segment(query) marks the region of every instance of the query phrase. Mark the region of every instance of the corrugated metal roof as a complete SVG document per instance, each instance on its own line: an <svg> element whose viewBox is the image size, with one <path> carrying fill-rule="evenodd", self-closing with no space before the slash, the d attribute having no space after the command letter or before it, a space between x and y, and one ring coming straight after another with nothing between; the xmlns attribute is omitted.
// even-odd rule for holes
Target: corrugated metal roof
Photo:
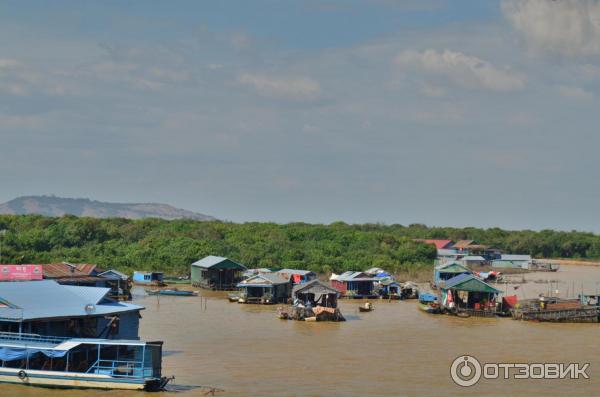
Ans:
<svg viewBox="0 0 600 397"><path fill-rule="evenodd" d="M452 267L460 267L467 271L471 271L468 268L461 263L457 261L451 261L446 263L445 263L435 266L436 271L437 270L441 270Z"/></svg>
<svg viewBox="0 0 600 397"><path fill-rule="evenodd" d="M114 269L111 269L98 274L100 275L98 276L104 277L112 274L113 275L117 276L124 280L128 279L129 277L123 273L118 271Z"/></svg>
<svg viewBox="0 0 600 397"><path fill-rule="evenodd" d="M66 285L62 286L69 291L79 296L87 302L90 303L97 304L101 302L106 296L110 292L110 288L85 287Z"/></svg>
<svg viewBox="0 0 600 397"><path fill-rule="evenodd" d="M264 284L271 285L275 285L289 283L290 279L282 277L279 273L266 273L264 274L259 274L242 281L237 285L241 286L264 285Z"/></svg>
<svg viewBox="0 0 600 397"><path fill-rule="evenodd" d="M453 246L453 248L459 249L462 248L466 248L468 247L474 243L474 240L458 240Z"/></svg>
<svg viewBox="0 0 600 397"><path fill-rule="evenodd" d="M496 292L500 292L499 290L493 287L480 279L476 277L472 274L460 274L450 279L445 281L444 289L452 289L454 288L460 290L460 285L468 282L472 282L481 285L481 290L492 290ZM474 290L474 288L469 288L466 290Z"/></svg>
<svg viewBox="0 0 600 397"><path fill-rule="evenodd" d="M0 299L8 303L10 307L0 308L0 318L25 320L55 318L109 315L131 311L143 310L142 306L119 302L106 301L102 303L100 296L104 296L108 290L103 288L89 287L63 286L52 280L45 280L41 281L13 282L0 283ZM95 306L92 311L86 312L86 306L91 304Z"/></svg>
<svg viewBox="0 0 600 397"><path fill-rule="evenodd" d="M507 261L527 261L532 260L532 257L529 255L506 254L502 254L500 260Z"/></svg>
<svg viewBox="0 0 600 397"><path fill-rule="evenodd" d="M466 256L464 257L459 260L468 261L485 261L485 258L481 256Z"/></svg>
<svg viewBox="0 0 600 397"><path fill-rule="evenodd" d="M79 271L88 275L92 275L95 271L97 267L97 265L93 264L75 264L76 267Z"/></svg>
<svg viewBox="0 0 600 397"><path fill-rule="evenodd" d="M300 292L303 293L334 293L338 294L338 290L323 282L317 279L315 279L303 284L299 284L293 287L293 291L291 292L295 295Z"/></svg>
<svg viewBox="0 0 600 397"><path fill-rule="evenodd" d="M77 265L73 265L65 263L54 263L52 264L42 264L43 270L44 278L55 279L55 278L72 277L84 277L90 275L78 269Z"/></svg>
<svg viewBox="0 0 600 397"><path fill-rule="evenodd" d="M435 245L437 249L443 249L449 246L452 242L452 240L432 239L427 239L422 241L427 244L431 244Z"/></svg>
<svg viewBox="0 0 600 397"><path fill-rule="evenodd" d="M370 277L364 273L362 272L350 271L348 271L338 276L336 280L341 281L376 281L376 279L372 277Z"/></svg>
<svg viewBox="0 0 600 397"><path fill-rule="evenodd" d="M246 268L245 266L225 257L215 256L211 255L193 263L192 262L192 266L195 266L208 269L215 266L220 264L225 261L228 261L233 263L241 268L245 270Z"/></svg>
<svg viewBox="0 0 600 397"><path fill-rule="evenodd" d="M314 273L314 272L307 270L293 269L289 269L285 268L287 269L282 269L277 272L277 273L286 274L291 274L289 275L297 274L303 276L309 274Z"/></svg>

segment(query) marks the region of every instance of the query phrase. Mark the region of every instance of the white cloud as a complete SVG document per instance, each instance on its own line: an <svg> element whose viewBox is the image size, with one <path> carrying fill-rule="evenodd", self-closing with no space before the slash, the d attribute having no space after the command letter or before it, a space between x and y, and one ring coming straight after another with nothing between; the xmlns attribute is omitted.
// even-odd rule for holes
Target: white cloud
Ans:
<svg viewBox="0 0 600 397"><path fill-rule="evenodd" d="M245 73L238 76L238 81L242 84L250 86L254 88L258 94L267 97L284 99L303 100L309 100L317 98L321 91L319 83L312 79L305 77L283 78L274 78L255 74Z"/></svg>
<svg viewBox="0 0 600 397"><path fill-rule="evenodd" d="M404 51L395 58L395 63L402 68L411 68L417 71L424 71L430 74L443 76L460 85L471 88L482 88L494 91L515 91L523 88L525 84L524 76L508 68L499 68L489 62L476 57L449 50L440 51L429 49L422 52L412 51Z"/></svg>
<svg viewBox="0 0 600 397"><path fill-rule="evenodd" d="M561 96L574 99L587 101L594 99L594 94L580 87L570 86L558 86L558 91Z"/></svg>
<svg viewBox="0 0 600 397"><path fill-rule="evenodd" d="M528 43L535 49L568 55L600 55L600 0L562 0L558 1L540 0L505 0L502 4L503 13L512 24L516 31L523 35Z"/></svg>
<svg viewBox="0 0 600 397"><path fill-rule="evenodd" d="M428 84L424 84L422 88L421 89L421 93L427 97L438 98L445 97L446 93L445 89L441 87Z"/></svg>

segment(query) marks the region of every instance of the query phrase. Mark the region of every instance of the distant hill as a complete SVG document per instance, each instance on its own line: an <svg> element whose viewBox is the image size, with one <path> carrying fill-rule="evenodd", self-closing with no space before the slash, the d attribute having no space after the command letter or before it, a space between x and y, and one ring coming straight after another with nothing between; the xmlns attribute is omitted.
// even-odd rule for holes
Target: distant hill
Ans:
<svg viewBox="0 0 600 397"><path fill-rule="evenodd" d="M174 207L166 204L150 203L110 203L78 198L65 198L45 195L43 196L25 196L14 199L0 205L0 214L37 214L47 216L62 216L66 214L102 218L117 217L135 219L154 217L170 220L174 219L217 220L214 217Z"/></svg>

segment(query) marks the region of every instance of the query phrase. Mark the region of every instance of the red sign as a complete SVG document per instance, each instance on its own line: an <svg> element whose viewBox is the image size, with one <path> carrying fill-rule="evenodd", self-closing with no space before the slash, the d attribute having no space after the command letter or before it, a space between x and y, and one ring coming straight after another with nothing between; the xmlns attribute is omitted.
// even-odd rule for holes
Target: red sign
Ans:
<svg viewBox="0 0 600 397"><path fill-rule="evenodd" d="M0 265L0 281L21 281L42 280L43 276L42 265Z"/></svg>

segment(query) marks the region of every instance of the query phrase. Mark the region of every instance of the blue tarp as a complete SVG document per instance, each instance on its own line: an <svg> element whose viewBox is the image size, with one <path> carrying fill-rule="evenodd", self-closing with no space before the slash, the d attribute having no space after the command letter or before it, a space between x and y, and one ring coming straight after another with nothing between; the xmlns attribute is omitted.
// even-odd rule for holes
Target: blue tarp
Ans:
<svg viewBox="0 0 600 397"><path fill-rule="evenodd" d="M377 274L376 277L381 278L387 277L391 277L391 275L385 272L381 272Z"/></svg>
<svg viewBox="0 0 600 397"><path fill-rule="evenodd" d="M26 359L28 355L31 356L38 353L42 353L48 357L55 358L65 357L67 350L47 350L35 348L18 348L0 347L0 360L5 361L10 361L17 360Z"/></svg>
<svg viewBox="0 0 600 397"><path fill-rule="evenodd" d="M427 293L420 293L419 296L419 300L423 302L433 302L433 301L437 300L437 297L435 295Z"/></svg>

